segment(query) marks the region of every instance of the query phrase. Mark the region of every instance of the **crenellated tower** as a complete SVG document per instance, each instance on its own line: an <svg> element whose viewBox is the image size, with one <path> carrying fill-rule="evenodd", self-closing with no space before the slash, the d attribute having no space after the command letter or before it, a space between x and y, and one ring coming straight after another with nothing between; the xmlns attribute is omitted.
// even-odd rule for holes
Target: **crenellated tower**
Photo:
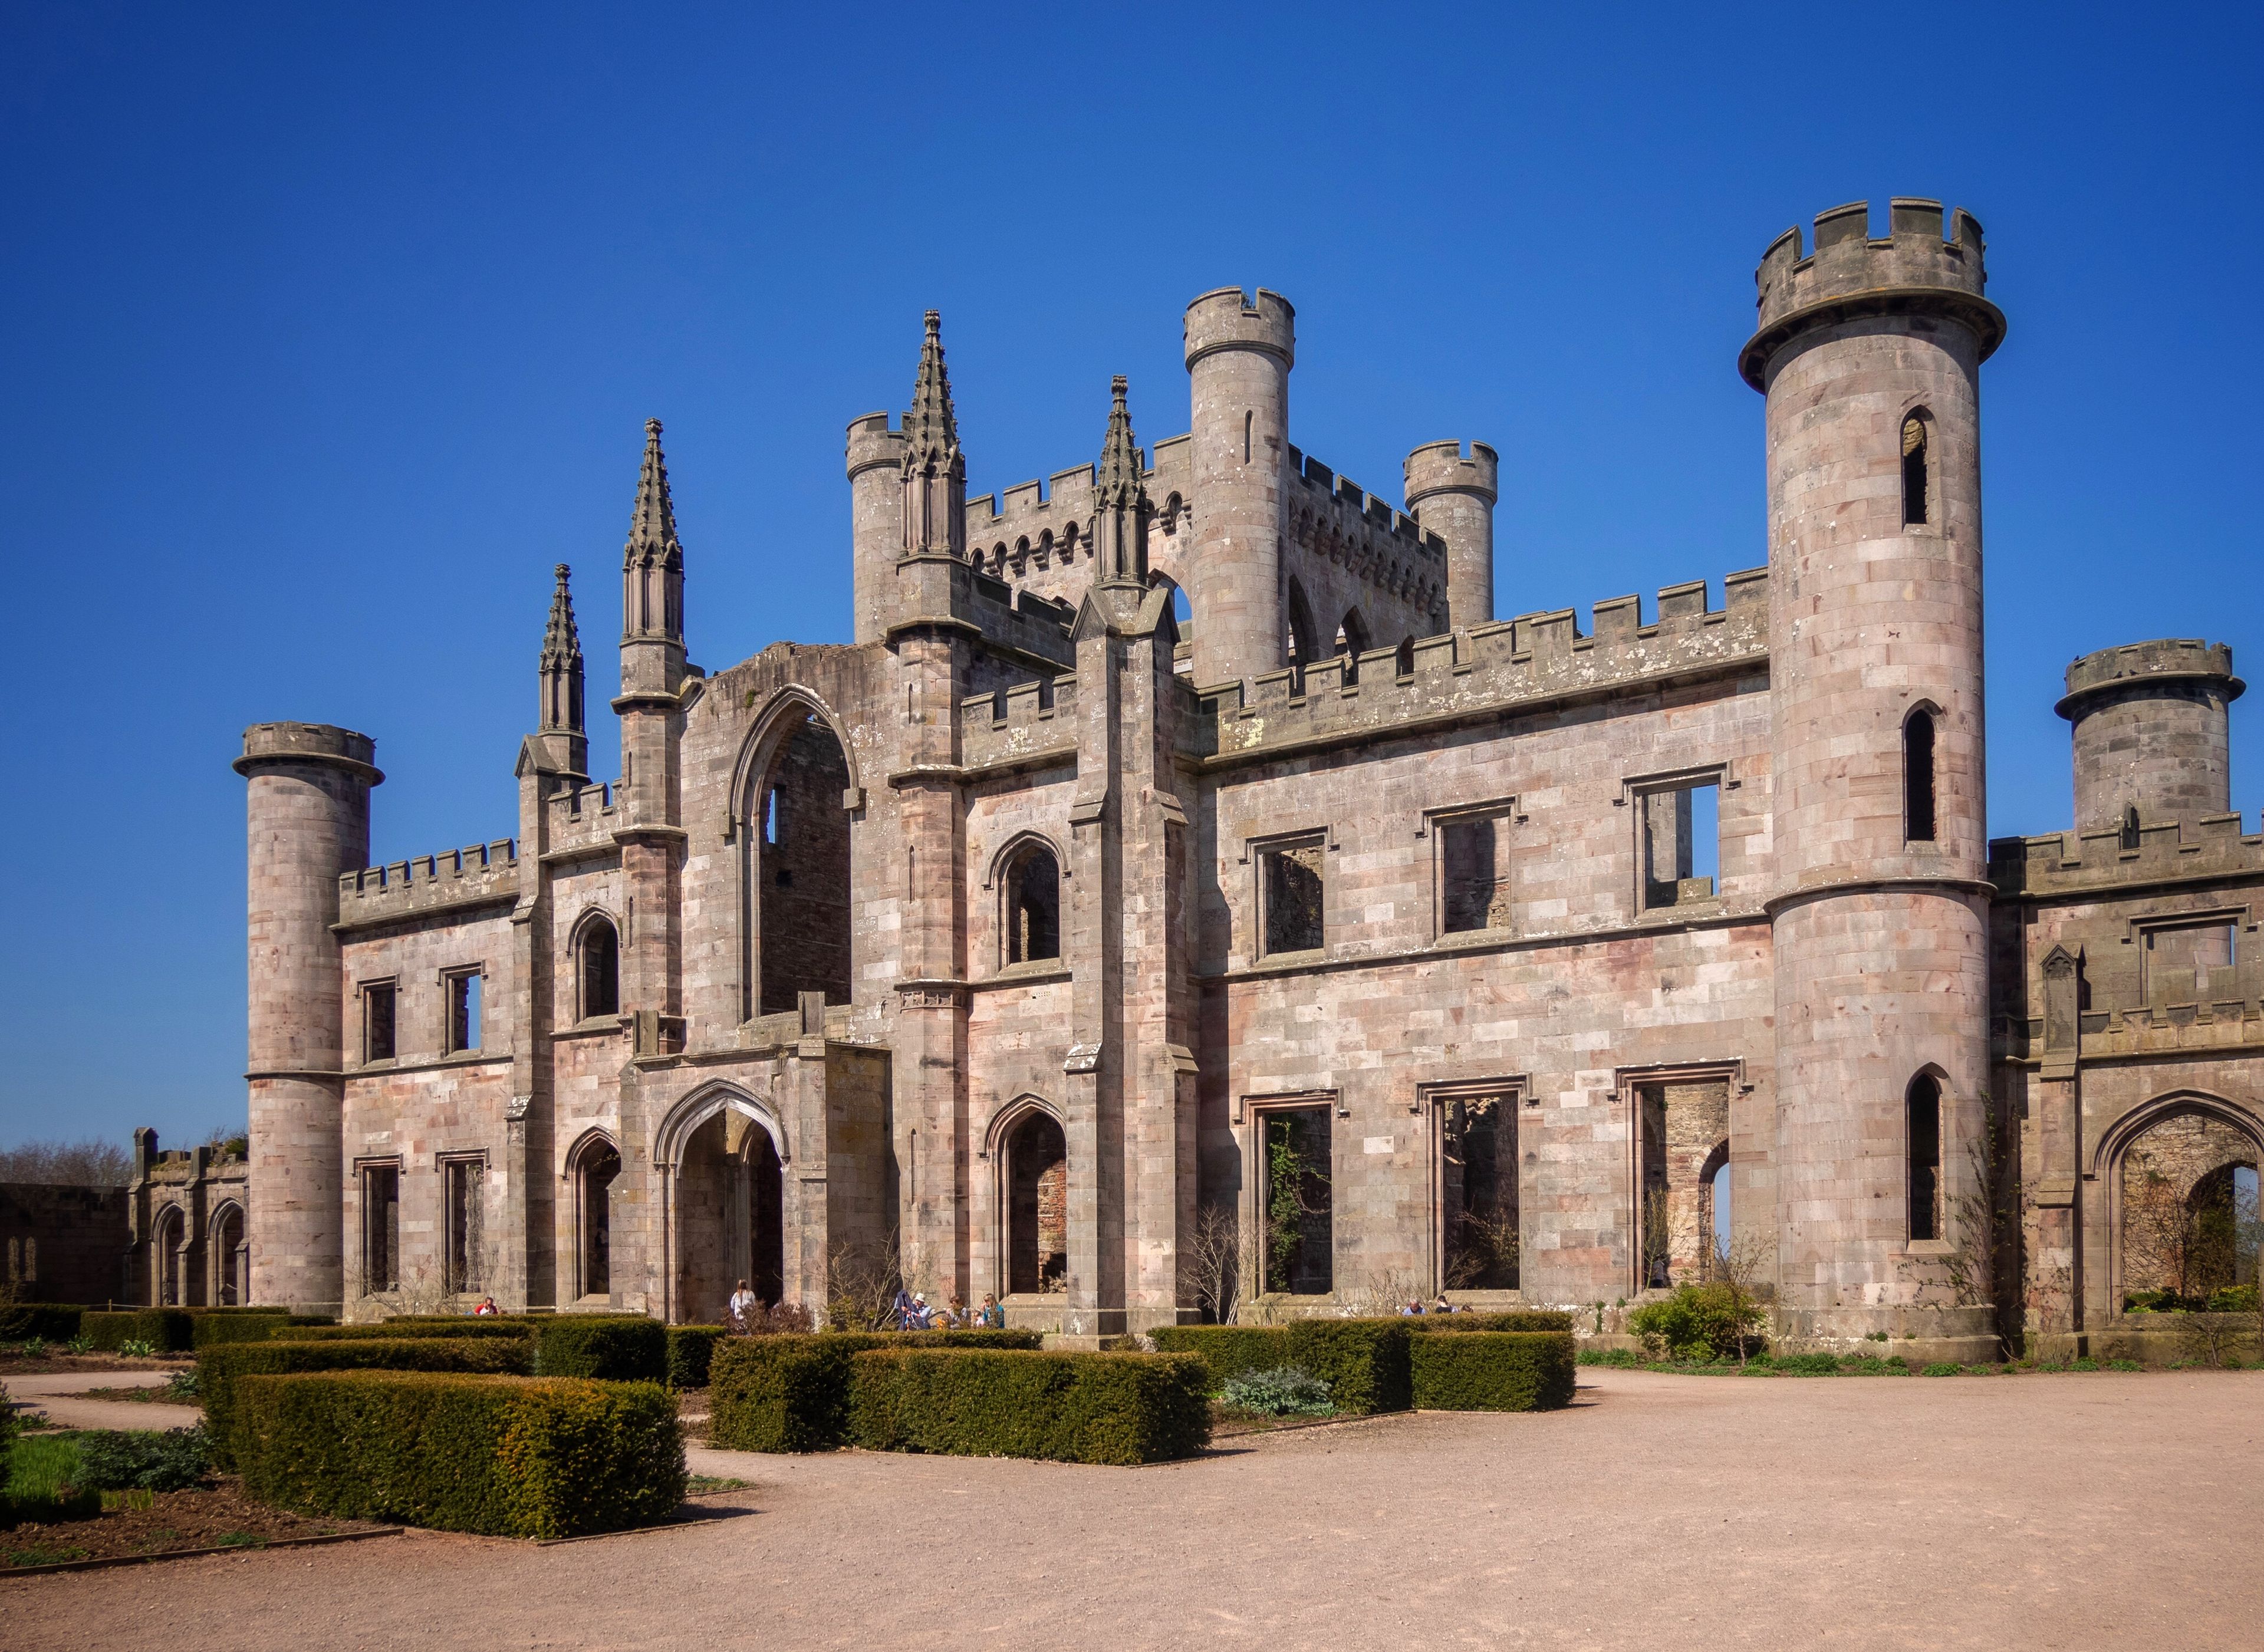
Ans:
<svg viewBox="0 0 2264 1652"><path fill-rule="evenodd" d="M2057 713L2072 723L2075 822L2079 833L2120 830L2132 837L2146 823L2174 822L2183 824L2231 811L2229 705L2245 691L2228 646L2184 639L2164 639L2106 648L2079 658L2068 667Z"/></svg>
<svg viewBox="0 0 2264 1652"><path fill-rule="evenodd" d="M1152 508L1144 483L1145 460L1135 438L1128 410L1128 380L1120 374L1112 380L1112 407L1097 469L1094 491L1096 562L1098 583L1145 592L1149 569L1149 526Z"/></svg>
<svg viewBox="0 0 2264 1652"><path fill-rule="evenodd" d="M370 791L385 778L374 764L373 739L326 723L275 722L249 727L234 768L248 780L248 891L250 1193L259 1216L253 1233L250 1302L335 1315L345 1299L342 1206L345 1034L338 937L339 877L368 862Z"/></svg>
<svg viewBox="0 0 2264 1652"><path fill-rule="evenodd" d="M587 742L584 723L584 665L570 593L570 567L562 562L554 569L555 582L539 662L540 709L536 743L541 771L581 780L587 779Z"/></svg>
<svg viewBox="0 0 2264 1652"><path fill-rule="evenodd" d="M1194 625L1194 679L1206 685L1270 672L1285 663L1284 591L1281 573L1288 452L1288 379L1295 359L1294 308L1284 297L1261 287L1251 301L1238 286L1203 293L1190 304L1185 316L1185 362L1190 375L1195 540L1186 562Z"/></svg>
<svg viewBox="0 0 2264 1652"><path fill-rule="evenodd" d="M1494 448L1480 442L1440 441L1416 448L1404 461L1404 508L1424 529L1440 535L1448 547L1447 585L1450 626L1462 630L1491 622L1494 617L1494 510L1498 496L1498 459Z"/></svg>
<svg viewBox="0 0 2264 1652"><path fill-rule="evenodd" d="M1777 1140L1781 1330L1825 1343L1907 1329L1993 1348L1987 1310L1956 1306L1949 1279L1973 1148L1990 1115L1983 693L1979 367L2005 336L2004 316L1985 296L1981 226L1961 209L1947 241L1939 202L1896 199L1889 236L1870 238L1861 202L1821 214L1810 255L1796 227L1772 245L1758 270L1759 328L1739 356L1742 376L1766 396L1770 621Z"/></svg>
<svg viewBox="0 0 2264 1652"><path fill-rule="evenodd" d="M883 411L867 414L848 424L845 445L845 467L851 490L853 588L853 641L859 644L883 640L889 628L896 591L895 565L902 551L904 513L903 496L907 441L903 431L892 428L889 414Z"/></svg>

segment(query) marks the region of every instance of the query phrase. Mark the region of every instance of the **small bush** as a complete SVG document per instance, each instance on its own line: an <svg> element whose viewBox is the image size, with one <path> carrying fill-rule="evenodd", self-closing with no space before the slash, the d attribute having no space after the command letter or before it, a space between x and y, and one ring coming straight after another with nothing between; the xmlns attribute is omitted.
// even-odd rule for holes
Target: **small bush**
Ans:
<svg viewBox="0 0 2264 1652"><path fill-rule="evenodd" d="M1577 1354L1578 1364L1624 1369L1640 1367L1645 1363L1641 1355L1630 1349L1599 1349L1581 1348Z"/></svg>
<svg viewBox="0 0 2264 1652"><path fill-rule="evenodd" d="M715 1344L729 1332L722 1325L673 1325L666 1327L668 1382L677 1388L702 1388L708 1387L712 1355Z"/></svg>
<svg viewBox="0 0 2264 1652"><path fill-rule="evenodd" d="M527 1374L532 1370L533 1347L526 1338L365 1337L359 1340L283 1341L230 1344L209 1349L199 1357L197 1372L214 1460L221 1468L231 1467L235 1455L236 1424L234 1407L236 1385L245 1376L354 1369L386 1369L439 1373Z"/></svg>
<svg viewBox="0 0 2264 1652"><path fill-rule="evenodd" d="M1295 1320L1287 1328L1287 1364L1297 1365L1326 1383L1339 1410L1363 1414L1406 1409L1411 1402L1408 1321L1398 1319L1313 1319Z"/></svg>
<svg viewBox="0 0 2264 1652"><path fill-rule="evenodd" d="M1728 1282L1718 1282L1680 1285L1665 1299L1643 1303L1628 1317L1629 1327L1652 1352L1685 1359L1735 1358L1749 1349L1766 1313L1748 1294Z"/></svg>
<svg viewBox="0 0 2264 1652"><path fill-rule="evenodd" d="M120 1344L117 1351L122 1357L133 1359L151 1359L156 1357L159 1351L156 1346L148 1341L137 1338L129 1338Z"/></svg>
<svg viewBox="0 0 2264 1652"><path fill-rule="evenodd" d="M2108 1360L2106 1369L2112 1371L2125 1372L2140 1372L2144 1367L2137 1361L2122 1359Z"/></svg>
<svg viewBox="0 0 2264 1652"><path fill-rule="evenodd" d="M1200 1355L1208 1368L1214 1386L1248 1373L1281 1368L1289 1363L1287 1328L1203 1325L1160 1327L1150 1334L1158 1351Z"/></svg>
<svg viewBox="0 0 2264 1652"><path fill-rule="evenodd" d="M1789 1374L1808 1376L1827 1376L1839 1374L1841 1368L1839 1358L1828 1353L1815 1352L1778 1357L1773 1361L1774 1369Z"/></svg>
<svg viewBox="0 0 2264 1652"><path fill-rule="evenodd" d="M200 1401L200 1387L197 1371L193 1367L185 1371L175 1371L168 1376L164 1395L168 1401L184 1403L196 1403Z"/></svg>
<svg viewBox="0 0 2264 1652"><path fill-rule="evenodd" d="M532 1342L537 1331L533 1321L458 1317L434 1321L388 1320L380 1323L287 1325L275 1331L270 1340L291 1342L392 1340L437 1337L450 1339L509 1339Z"/></svg>
<svg viewBox="0 0 2264 1652"><path fill-rule="evenodd" d="M673 1397L657 1384L362 1370L241 1377L236 1443L247 1495L301 1511L501 1535L560 1537L651 1525L669 1516L684 1498L686 1470ZM494 1350L524 1345L490 1342L467 1345ZM429 1348L446 1344L410 1341L400 1345Z"/></svg>
<svg viewBox="0 0 2264 1652"><path fill-rule="evenodd" d="M1183 1355L955 1349L899 1345L853 1355L851 1434L856 1444L872 1449L1128 1465L1184 1458L1199 1453L1208 1442L1208 1372L1200 1359Z"/></svg>
<svg viewBox="0 0 2264 1652"><path fill-rule="evenodd" d="M669 1344L666 1328L655 1318L561 1315L540 1324L536 1339L535 1375L579 1377L609 1380L665 1382L669 1375Z"/></svg>
<svg viewBox="0 0 2264 1652"><path fill-rule="evenodd" d="M1961 1364L1951 1362L1936 1362L1927 1364L1922 1367L1920 1374L1928 1377L1943 1377L1964 1374L1964 1368Z"/></svg>
<svg viewBox="0 0 2264 1652"><path fill-rule="evenodd" d="M77 1435L85 1482L101 1491L135 1489L155 1492L180 1490L197 1484L211 1468L207 1435L201 1426L165 1431L90 1431Z"/></svg>
<svg viewBox="0 0 2264 1652"><path fill-rule="evenodd" d="M1238 1410L1270 1416L1329 1415L1336 1411L1326 1384L1299 1367L1290 1366L1266 1371L1239 1373L1225 1381L1222 1396L1224 1405Z"/></svg>
<svg viewBox="0 0 2264 1652"><path fill-rule="evenodd" d="M1417 1337L1410 1348L1411 1401L1421 1409L1520 1411L1560 1409L1571 1403L1575 1386L1574 1340L1569 1330L1494 1332L1446 1337Z"/></svg>
<svg viewBox="0 0 2264 1652"><path fill-rule="evenodd" d="M94 1517L100 1512L100 1490L85 1480L78 1437L36 1435L18 1438L7 1453L5 1481L0 1482L0 1519L7 1523L45 1522Z"/></svg>
<svg viewBox="0 0 2264 1652"><path fill-rule="evenodd" d="M901 1345L1000 1350L1035 1350L1042 1339L1034 1330L969 1330L903 1333L824 1333L725 1338L713 1348L709 1371L710 1441L718 1447L776 1453L806 1453L836 1448L848 1440L852 1371L849 1360L859 1351Z"/></svg>
<svg viewBox="0 0 2264 1652"><path fill-rule="evenodd" d="M2252 1283L2245 1286L2221 1286L2212 1292L2207 1301L2206 1311L2219 1314L2253 1314L2259 1311L2259 1286Z"/></svg>
<svg viewBox="0 0 2264 1652"><path fill-rule="evenodd" d="M33 1340L68 1344L80 1334L81 1319L85 1310L80 1306L28 1303L0 1304L0 1342Z"/></svg>

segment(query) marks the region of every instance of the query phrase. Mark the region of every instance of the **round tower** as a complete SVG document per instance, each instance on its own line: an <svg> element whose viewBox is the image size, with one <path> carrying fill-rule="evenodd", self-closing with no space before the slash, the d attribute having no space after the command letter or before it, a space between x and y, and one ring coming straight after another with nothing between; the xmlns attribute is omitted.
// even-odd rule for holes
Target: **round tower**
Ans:
<svg viewBox="0 0 2264 1652"><path fill-rule="evenodd" d="M1952 1283L1973 1147L1988 1115L1987 975L1978 368L2004 337L2004 317L1984 296L1982 229L1961 209L1947 243L1938 202L1897 199L1889 237L1869 239L1863 202L1820 215L1814 254L1804 257L1796 227L1773 244L1758 271L1760 327L1739 357L1742 375L1766 395L1775 888L1771 902L1775 981L1779 1330L1796 1343L1847 1344L1874 1330L1919 1332L1937 1359L1993 1348L1989 1308L1957 1303Z"/></svg>
<svg viewBox="0 0 2264 1652"><path fill-rule="evenodd" d="M1450 626L1459 629L1486 624L1494 618L1493 586L1494 577L1493 510L1498 499L1498 456L1491 447L1473 440L1466 455L1459 441L1441 441L1416 448L1404 464L1405 510L1423 528L1439 534L1448 547L1448 592Z"/></svg>
<svg viewBox="0 0 2264 1652"><path fill-rule="evenodd" d="M2246 688L2233 672L2231 648L2195 640L2163 639L2103 649L2077 659L2066 670L2066 692L2056 709L2072 724L2074 803L2079 833L2121 830L2132 808L2139 822L2183 821L2230 811L2229 706Z"/></svg>
<svg viewBox="0 0 2264 1652"><path fill-rule="evenodd" d="M251 1302L336 1314L345 1298L342 1228L344 1017L346 993L337 938L339 876L367 863L370 789L381 781L371 737L334 726L279 721L249 727L236 768L248 784L250 1194L257 1216L251 1236Z"/></svg>
<svg viewBox="0 0 2264 1652"><path fill-rule="evenodd" d="M1273 671L1285 664L1281 554L1289 373L1294 363L1294 309L1287 300L1261 287L1251 303L1237 286L1208 293L1191 302L1185 317L1185 359L1191 378L1193 481L1195 542L1186 562L1194 622L1194 680L1206 685Z"/></svg>
<svg viewBox="0 0 2264 1652"><path fill-rule="evenodd" d="M861 643L881 640L886 634L895 588L895 565L903 549L903 465L907 444L903 432L889 429L889 417L885 411L869 414L849 423L846 439L846 467L852 495L853 642Z"/></svg>

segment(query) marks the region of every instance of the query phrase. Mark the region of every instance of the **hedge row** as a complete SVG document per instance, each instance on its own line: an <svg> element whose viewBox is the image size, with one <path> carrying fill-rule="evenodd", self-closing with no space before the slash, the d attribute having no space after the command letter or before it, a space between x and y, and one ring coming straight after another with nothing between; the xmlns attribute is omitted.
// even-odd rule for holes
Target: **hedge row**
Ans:
<svg viewBox="0 0 2264 1652"><path fill-rule="evenodd" d="M1411 1331L1500 1332L1571 1332L1574 1328L1572 1313L1553 1310L1514 1310L1500 1312L1461 1312L1407 1316L1405 1322Z"/></svg>
<svg viewBox="0 0 2264 1652"><path fill-rule="evenodd" d="M187 1352L221 1343L263 1340L278 1329L289 1325L331 1324L329 1316L293 1315L287 1308L147 1308L117 1310L86 1310L81 1313L74 1335L83 1335L96 1351L118 1351L128 1342L144 1342L158 1353Z"/></svg>
<svg viewBox="0 0 2264 1652"><path fill-rule="evenodd" d="M535 1373L539 1375L664 1383L668 1380L670 1365L667 1328L653 1318L568 1315L544 1318L536 1326Z"/></svg>
<svg viewBox="0 0 2264 1652"><path fill-rule="evenodd" d="M656 1384L366 1370L338 1373L240 1376L233 1444L248 1496L301 1511L498 1535L562 1537L657 1524L675 1511L686 1490L685 1461L673 1397ZM524 1344L492 1340L461 1344L485 1353L526 1347ZM397 1346L432 1351L447 1344L404 1339Z"/></svg>
<svg viewBox="0 0 2264 1652"><path fill-rule="evenodd" d="M1301 1319L1274 1327L1188 1326L1159 1328L1151 1334L1159 1350L1201 1356L1215 1385L1250 1373L1295 1366L1326 1382L1338 1411L1362 1414L1409 1409L1549 1409L1570 1402L1572 1344L1568 1315L1547 1311L1366 1319ZM1556 1371L1557 1353L1499 1351L1509 1347L1538 1349L1542 1345L1561 1351L1562 1379L1439 1378L1440 1396L1464 1390L1498 1395L1530 1389L1536 1397L1531 1404L1461 1403L1421 1398L1415 1373L1419 1355L1425 1370L1465 1372L1538 1361L1549 1373ZM1466 1337L1492 1351L1481 1354L1424 1355L1435 1341L1431 1332L1457 1332L1448 1345L1459 1346Z"/></svg>
<svg viewBox="0 0 2264 1652"><path fill-rule="evenodd" d="M1064 1352L898 1346L860 1351L850 1358L850 1436L867 1449L1129 1465L1191 1457L1208 1445L1208 1371L1198 1358L1161 1354Z"/></svg>
<svg viewBox="0 0 2264 1652"><path fill-rule="evenodd" d="M78 1305L21 1303L0 1306L0 1342L40 1341L67 1343L80 1334L81 1318L86 1309Z"/></svg>
<svg viewBox="0 0 2264 1652"><path fill-rule="evenodd" d="M904 1346L982 1350L1036 1350L1042 1338L1034 1330L969 1330L897 1333L839 1333L788 1334L728 1339L714 1348L709 1373L710 1438L717 1446L766 1452L810 1452L837 1447L849 1440L853 1357L862 1351Z"/></svg>
<svg viewBox="0 0 2264 1652"><path fill-rule="evenodd" d="M532 1342L534 1333L532 1322L487 1318L459 1317L437 1321L388 1320L381 1322L344 1325L288 1326L276 1332L272 1339L280 1342L354 1341L369 1340L493 1338Z"/></svg>
<svg viewBox="0 0 2264 1652"><path fill-rule="evenodd" d="M1415 1337L1410 1343L1411 1398L1418 1409L1522 1411L1560 1409L1571 1402L1575 1380L1575 1339L1570 1330L1481 1332L1449 1337Z"/></svg>
<svg viewBox="0 0 2264 1652"><path fill-rule="evenodd" d="M713 1352L716 1344L729 1334L729 1327L720 1325L673 1325L667 1327L667 1380L677 1388L703 1388L708 1386Z"/></svg>
<svg viewBox="0 0 2264 1652"><path fill-rule="evenodd" d="M425 1373L528 1374L533 1367L533 1347L526 1338L365 1337L358 1340L272 1341L215 1346L200 1353L198 1362L199 1397L204 1410L217 1465L229 1467L237 1445L236 1388L247 1378L287 1373L353 1369L388 1369Z"/></svg>

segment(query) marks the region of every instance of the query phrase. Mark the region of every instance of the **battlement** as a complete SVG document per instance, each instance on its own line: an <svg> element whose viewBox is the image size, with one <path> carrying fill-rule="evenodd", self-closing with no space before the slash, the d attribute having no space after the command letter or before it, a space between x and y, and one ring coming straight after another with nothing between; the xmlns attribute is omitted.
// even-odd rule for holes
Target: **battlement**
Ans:
<svg viewBox="0 0 2264 1652"><path fill-rule="evenodd" d="M1348 536L1363 532L1368 536L1385 535L1404 542L1404 550L1443 561L1447 548L1440 536L1424 528L1418 520L1382 496L1374 495L1292 445L1288 447L1288 474L1295 503L1332 525L1338 533Z"/></svg>
<svg viewBox="0 0 2264 1652"><path fill-rule="evenodd" d="M960 703L961 764L969 768L1012 766L1035 757L1075 751L1077 678L1066 673L1048 682L1040 679L1014 685L993 693L968 697Z"/></svg>
<svg viewBox="0 0 2264 1652"><path fill-rule="evenodd" d="M1294 366L1294 307L1281 295L1260 287L1252 300L1237 286L1206 292L1188 304L1185 318L1185 364L1191 370L1203 357L1222 350L1242 349L1260 351L1280 357L1285 369Z"/></svg>
<svg viewBox="0 0 2264 1652"><path fill-rule="evenodd" d="M551 854L610 844L618 819L617 784L593 783L562 786L542 800L547 815L545 843Z"/></svg>
<svg viewBox="0 0 2264 1652"><path fill-rule="evenodd" d="M1498 501L1498 458L1494 449L1484 443L1448 440L1426 444L1413 450L1404 463L1404 498L1408 511L1413 511L1422 498L1437 493L1461 492L1475 494L1490 504Z"/></svg>
<svg viewBox="0 0 2264 1652"><path fill-rule="evenodd" d="M1094 467L1090 462L1053 474L1045 482L1029 481L968 501L964 526L970 560L994 577L1019 583L1031 579L1065 592L1060 571L1089 566L1093 555ZM1159 515L1173 495L1184 501L1191 488L1190 436L1182 434L1156 444L1143 481Z"/></svg>
<svg viewBox="0 0 2264 1652"><path fill-rule="evenodd" d="M1782 345L1810 328L1861 315L1927 313L1950 315L1975 330L1984 359L2001 343L2006 327L2001 312L1985 299L1983 228L1970 213L1960 207L1953 214L1951 239L1944 240L1942 204L1932 199L1895 197L1890 205L1890 234L1882 239L1869 236L1869 203L1853 202L1818 215L1815 250L1806 254L1798 225L1788 229L1770 246L1756 272L1758 329L1739 356L1740 371L1753 388L1765 389L1767 361Z"/></svg>
<svg viewBox="0 0 2264 1652"><path fill-rule="evenodd" d="M2245 684L2233 674L2231 648L2226 644L2212 644L2199 639L2159 639L2101 649L2078 658L2066 669L2066 693L2055 708L2060 715L2073 721L2091 700L2106 692L2146 685L2173 682L2215 683L2229 702L2245 692Z"/></svg>
<svg viewBox="0 0 2264 1652"><path fill-rule="evenodd" d="M2136 848L2125 848L2119 828L2066 831L1991 841L1989 877L2006 897L2111 896L2118 886L2150 884L2164 880L2264 875L2264 832L2243 835L2241 814L2231 811L2182 822L2173 820L2142 824Z"/></svg>
<svg viewBox="0 0 2264 1652"><path fill-rule="evenodd" d="M1378 648L1358 656L1356 682L1341 656L1318 662L1299 673L1292 668L1195 691L1202 713L1215 720L1215 754L1246 754L1341 734L1388 736L1393 726L1468 715L1571 695L1627 688L1725 666L1765 663L1767 657L1767 574L1765 568L1727 576L1724 608L1709 610L1703 580L1660 591L1653 621L1643 622L1640 599L1633 595L1595 604L1592 634L1581 634L1576 609L1536 613L1414 641L1411 672L1402 675L1396 649Z"/></svg>
<svg viewBox="0 0 2264 1652"><path fill-rule="evenodd" d="M385 779L374 763L374 740L370 736L334 725L291 721L279 721L250 726L244 730L243 755L231 764L239 774L250 775L267 762L296 760L316 762L344 769L375 786Z"/></svg>
<svg viewBox="0 0 2264 1652"><path fill-rule="evenodd" d="M518 846L515 839L508 838L339 875L339 928L395 921L426 912L515 898L518 887Z"/></svg>
<svg viewBox="0 0 2264 1652"><path fill-rule="evenodd" d="M906 449L908 438L898 429L893 427L890 415L883 410L862 416L848 424L845 445L846 474L852 480L865 470L882 467L901 467Z"/></svg>

